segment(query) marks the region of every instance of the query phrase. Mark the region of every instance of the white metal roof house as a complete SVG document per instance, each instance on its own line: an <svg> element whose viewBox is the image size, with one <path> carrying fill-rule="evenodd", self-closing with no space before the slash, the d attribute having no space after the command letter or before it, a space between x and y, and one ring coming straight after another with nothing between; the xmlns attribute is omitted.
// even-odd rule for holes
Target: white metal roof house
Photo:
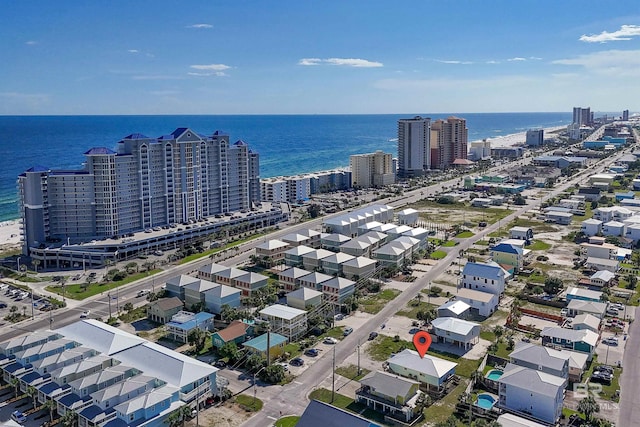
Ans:
<svg viewBox="0 0 640 427"><path fill-rule="evenodd" d="M574 317L571 325L573 329L577 330L581 330L585 329L590 330L599 334L601 319L591 314L585 313L584 314L580 314Z"/></svg>
<svg viewBox="0 0 640 427"><path fill-rule="evenodd" d="M498 309L499 297L493 293L483 292L466 288L459 288L454 299L467 303L470 307L470 313L485 317L488 317Z"/></svg>
<svg viewBox="0 0 640 427"><path fill-rule="evenodd" d="M508 363L502 376L498 379L499 387L499 397L498 406L508 411L529 416L546 423L555 424L562 414L564 391L567 383L567 379L522 366L518 366Z"/></svg>
<svg viewBox="0 0 640 427"><path fill-rule="evenodd" d="M269 322L271 328L271 332L285 336L290 342L307 332L307 311L279 304L275 304L262 309L259 313L262 320Z"/></svg>
<svg viewBox="0 0 640 427"><path fill-rule="evenodd" d="M409 349L406 349L401 352L394 355L387 361L389 370L395 374L410 378L437 390L439 390L454 374L457 363L446 360L427 354L421 358L417 352Z"/></svg>
<svg viewBox="0 0 640 427"><path fill-rule="evenodd" d="M590 218L581 222L581 232L588 236L592 236L596 235L601 232L602 221L592 218Z"/></svg>
<svg viewBox="0 0 640 427"><path fill-rule="evenodd" d="M471 306L465 302L460 300L452 300L443 304L437 308L437 317L454 317L460 319L467 319L469 315Z"/></svg>
<svg viewBox="0 0 640 427"><path fill-rule="evenodd" d="M591 330L577 330L558 327L545 327L541 333L542 341L543 345L566 349L586 353L592 356L599 339L599 335Z"/></svg>
<svg viewBox="0 0 640 427"><path fill-rule="evenodd" d="M515 348L509 356L511 363L519 366L523 366L532 369L541 371L546 373L564 378L568 378L569 372L569 354L561 351L531 343L520 342L516 343Z"/></svg>
<svg viewBox="0 0 640 427"><path fill-rule="evenodd" d="M302 287L287 294L286 295L286 300L288 306L302 310L305 310L309 307L314 307L322 303L323 292L317 291L306 287Z"/></svg>
<svg viewBox="0 0 640 427"><path fill-rule="evenodd" d="M608 259L600 258L588 257L585 264L586 268L591 268L597 270L606 270L615 273L619 268L619 262L614 259Z"/></svg>
<svg viewBox="0 0 640 427"><path fill-rule="evenodd" d="M468 262L464 267L462 271L461 287L479 291L491 293L499 296L504 293L507 277L507 272L501 267L494 263L484 263Z"/></svg>
<svg viewBox="0 0 640 427"><path fill-rule="evenodd" d="M478 342L480 331L480 324L451 317L436 318L432 322L433 329L439 343L440 342L449 343L468 349Z"/></svg>
<svg viewBox="0 0 640 427"><path fill-rule="evenodd" d="M600 270L593 274L589 279L592 286L597 286L602 287L609 286L611 282L615 277L615 274L609 271L605 270Z"/></svg>
<svg viewBox="0 0 640 427"><path fill-rule="evenodd" d="M588 301L573 299L568 302L567 306L568 316L570 317L574 317L580 314L591 314L601 319L604 318L605 312L606 312L607 304L603 302Z"/></svg>

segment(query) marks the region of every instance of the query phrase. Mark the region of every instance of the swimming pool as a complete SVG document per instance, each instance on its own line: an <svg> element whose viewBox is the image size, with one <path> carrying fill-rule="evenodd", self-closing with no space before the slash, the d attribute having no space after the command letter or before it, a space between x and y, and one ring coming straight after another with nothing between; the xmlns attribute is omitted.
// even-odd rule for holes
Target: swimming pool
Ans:
<svg viewBox="0 0 640 427"><path fill-rule="evenodd" d="M496 381L503 375L503 371L495 369L493 369L486 374L486 378L490 379L491 380Z"/></svg>
<svg viewBox="0 0 640 427"><path fill-rule="evenodd" d="M478 394L477 399L475 404L480 407L489 410L495 405L496 401L494 397L488 394Z"/></svg>

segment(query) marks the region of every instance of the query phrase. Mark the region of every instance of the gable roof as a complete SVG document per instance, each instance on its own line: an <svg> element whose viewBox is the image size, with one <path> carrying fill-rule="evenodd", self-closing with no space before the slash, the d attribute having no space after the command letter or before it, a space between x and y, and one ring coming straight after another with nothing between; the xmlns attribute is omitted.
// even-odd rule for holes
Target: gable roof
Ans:
<svg viewBox="0 0 640 427"><path fill-rule="evenodd" d="M497 303L498 299L496 295L491 293L465 288L459 288L456 297L465 298L470 300L488 303L495 298Z"/></svg>
<svg viewBox="0 0 640 427"><path fill-rule="evenodd" d="M520 360L538 366L550 368L559 371L563 370L565 363L568 363L569 355L557 350L556 350L531 343L517 342L514 350L510 355L511 360Z"/></svg>
<svg viewBox="0 0 640 427"><path fill-rule="evenodd" d="M275 304L270 306L266 307L259 311L260 314L262 314L279 318L289 320L306 313L306 311L291 307L279 304Z"/></svg>
<svg viewBox="0 0 640 427"><path fill-rule="evenodd" d="M608 282L614 278L615 278L615 274L614 273L607 270L599 270L590 277L590 280L598 279L604 281L604 282Z"/></svg>
<svg viewBox="0 0 640 427"><path fill-rule="evenodd" d="M389 364L393 364L436 378L441 378L457 366L457 363L446 360L427 354L421 358L417 352L409 349L406 349L388 359Z"/></svg>
<svg viewBox="0 0 640 427"><path fill-rule="evenodd" d="M506 366L502 376L497 380L501 384L506 384L547 396L551 396L555 397L558 393L558 389L563 389L566 383L566 379L540 371L508 363Z"/></svg>
<svg viewBox="0 0 640 427"><path fill-rule="evenodd" d="M157 306L160 310L165 311L171 310L177 308L183 308L183 302L177 297L172 297L170 298L163 298L155 301L150 304L152 306Z"/></svg>
<svg viewBox="0 0 640 427"><path fill-rule="evenodd" d="M494 265L485 263L468 262L464 267L462 273L464 275L489 279L492 280L503 280L505 277L505 273L503 269L498 265Z"/></svg>
<svg viewBox="0 0 640 427"><path fill-rule="evenodd" d="M112 355L132 347L138 346L146 342L146 340L121 330L108 325L95 319L84 319L55 330L66 337L81 343L86 346L94 349L106 355Z"/></svg>
<svg viewBox="0 0 640 427"><path fill-rule="evenodd" d="M559 339L562 339L573 342L584 342L592 346L596 345L599 338L598 334L588 329L580 330L569 329L560 327L546 327L541 331L541 336Z"/></svg>
<svg viewBox="0 0 640 427"><path fill-rule="evenodd" d="M242 345L245 347L250 347L255 349L261 352L266 352L267 348L267 333L264 334L243 343ZM279 334L271 332L268 332L269 336L269 346L272 348L278 346L283 343L287 343L287 338Z"/></svg>
<svg viewBox="0 0 640 427"><path fill-rule="evenodd" d="M399 396L405 397L409 395L411 388L420 384L418 382L385 372L379 371L375 371L368 374L359 381L363 386L367 386L374 390L378 394L394 399Z"/></svg>
<svg viewBox="0 0 640 427"><path fill-rule="evenodd" d="M587 313L583 313L578 315L574 317L572 325L574 326L578 324L583 324L593 329L598 330L600 325L600 319L595 316Z"/></svg>
<svg viewBox="0 0 640 427"><path fill-rule="evenodd" d="M437 318L432 321L434 328L452 332L461 335L467 335L475 328L481 326L477 323L451 317L444 317L442 318Z"/></svg>
<svg viewBox="0 0 640 427"><path fill-rule="evenodd" d="M606 311L607 304L603 302L585 301L584 300L572 299L567 305L568 310L583 311L601 314Z"/></svg>
<svg viewBox="0 0 640 427"><path fill-rule="evenodd" d="M234 320L225 328L215 333L226 342L236 339L245 335L250 325L238 320Z"/></svg>
<svg viewBox="0 0 640 427"><path fill-rule="evenodd" d="M312 400L306 408L298 421L298 425L306 427L343 427L347 426L352 427L381 427L381 426L357 415L323 402Z"/></svg>
<svg viewBox="0 0 640 427"><path fill-rule="evenodd" d="M509 244L501 243L492 248L491 251L496 252L510 253L512 254L523 255L523 249Z"/></svg>
<svg viewBox="0 0 640 427"><path fill-rule="evenodd" d="M455 300L451 300L443 304L436 309L439 310L448 310L457 315L459 315L470 309L472 307L464 301Z"/></svg>

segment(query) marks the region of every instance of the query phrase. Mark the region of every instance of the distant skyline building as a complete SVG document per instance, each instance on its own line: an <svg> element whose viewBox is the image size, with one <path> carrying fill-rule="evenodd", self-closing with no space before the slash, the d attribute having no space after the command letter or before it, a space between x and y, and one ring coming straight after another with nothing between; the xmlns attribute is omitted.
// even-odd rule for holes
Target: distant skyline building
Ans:
<svg viewBox="0 0 640 427"><path fill-rule="evenodd" d="M470 143L469 153L468 154L468 158L474 161L482 160L483 159L487 159L491 157L491 145L490 140L484 139L481 141L474 141Z"/></svg>
<svg viewBox="0 0 640 427"><path fill-rule="evenodd" d="M19 176L18 182L25 254L29 253L29 248L57 240L77 242L90 239L123 235L170 224L194 221L218 214L248 209L260 201L259 172L259 157L242 140L230 145L228 135L216 131L212 136L203 136L187 128L179 128L170 134L152 138L137 133L129 135L118 142L116 151L102 147L85 151L86 161L84 168L76 170L54 170L40 166L30 168Z"/></svg>
<svg viewBox="0 0 640 427"><path fill-rule="evenodd" d="M431 119L418 116L408 119L399 119L398 124L398 176L402 178L408 178L424 175L425 171L429 170L431 162L430 147L430 135Z"/></svg>
<svg viewBox="0 0 640 427"><path fill-rule="evenodd" d="M629 119L629 110L624 110L622 116L622 120L624 121L628 121Z"/></svg>
<svg viewBox="0 0 640 427"><path fill-rule="evenodd" d="M345 190L351 187L351 172L346 168L289 176L283 176L260 179L260 193L263 201L272 202L284 202L297 203L298 201L307 199L313 194L323 193L338 190Z"/></svg>
<svg viewBox="0 0 640 427"><path fill-rule="evenodd" d="M468 130L466 126L466 120L461 118L450 116L446 120L438 119L431 124L430 139L430 169L436 169L443 170L451 167L456 159L467 159Z"/></svg>
<svg viewBox="0 0 640 427"><path fill-rule="evenodd" d="M582 126L586 126L590 125L593 121L593 117L591 112L590 107L585 108L579 107L573 107L573 119L572 123L577 124Z"/></svg>
<svg viewBox="0 0 640 427"><path fill-rule="evenodd" d="M532 147L542 146L544 142L544 129L529 129L526 133L526 145Z"/></svg>
<svg viewBox="0 0 640 427"><path fill-rule="evenodd" d="M361 154L350 156L351 182L352 187L366 188L373 187L379 187L395 183L395 175L393 172L393 167L392 154L379 150L373 153Z"/></svg>

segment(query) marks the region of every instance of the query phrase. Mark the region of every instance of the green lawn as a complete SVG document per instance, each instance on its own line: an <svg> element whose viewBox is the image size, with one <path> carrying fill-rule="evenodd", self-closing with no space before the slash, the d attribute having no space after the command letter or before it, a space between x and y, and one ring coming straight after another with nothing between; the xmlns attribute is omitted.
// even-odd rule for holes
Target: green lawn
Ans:
<svg viewBox="0 0 640 427"><path fill-rule="evenodd" d="M330 404L339 408L344 409L373 421L381 425L389 425L384 422L384 415L367 408L364 404L356 403L353 399L335 392L332 398L332 391L322 388L320 388L313 391L309 394L309 399L313 399Z"/></svg>
<svg viewBox="0 0 640 427"><path fill-rule="evenodd" d="M356 365L351 364L349 365L336 368L336 373L346 378L358 381L369 373L370 371L361 367L359 375L358 373L358 369Z"/></svg>
<svg viewBox="0 0 640 427"><path fill-rule="evenodd" d="M459 243L453 240L448 240L442 244L442 247L453 247L457 245Z"/></svg>
<svg viewBox="0 0 640 427"><path fill-rule="evenodd" d="M403 310L397 312L396 315L407 317L411 319L417 319L417 313L420 311L426 311L431 308L436 308L437 306L433 304L430 304L425 301L421 301L417 304L417 300L413 299L408 304ZM428 299L425 297L423 297L423 300Z"/></svg>
<svg viewBox="0 0 640 427"><path fill-rule="evenodd" d="M63 292L63 288L59 285L45 287L47 291L55 293L64 297L76 300L83 300L87 298L128 284L141 279L145 278L162 271L161 269L156 269L149 272L143 272L130 275L120 281L104 283L93 283L89 285L84 289L82 284L69 284L64 286L64 295Z"/></svg>
<svg viewBox="0 0 640 427"><path fill-rule="evenodd" d="M285 416L276 421L274 425L276 427L295 427L297 424L300 418L299 416Z"/></svg>
<svg viewBox="0 0 640 427"><path fill-rule="evenodd" d="M545 251L551 248L553 246L552 245L546 242L539 240L534 240L532 244L526 248L528 249L536 251Z"/></svg>
<svg viewBox="0 0 640 427"><path fill-rule="evenodd" d="M367 351L373 360L378 361L385 361L390 357L392 353L397 353L407 348L414 349L413 343L403 340L396 341L391 337L384 335L379 335L370 345Z"/></svg>
<svg viewBox="0 0 640 427"><path fill-rule="evenodd" d="M128 312L125 312L121 315L119 317L120 320L125 323L130 323L136 320L141 319L146 317L147 313L147 307L146 305L138 307Z"/></svg>
<svg viewBox="0 0 640 427"><path fill-rule="evenodd" d="M462 380L457 387L440 401L435 403L429 407L425 409L424 414L426 420L428 420L431 425L445 421L454 413L456 404L458 403L458 398L465 390L468 384L466 380Z"/></svg>
<svg viewBox="0 0 640 427"><path fill-rule="evenodd" d="M261 400L248 395L240 394L235 397L235 402L242 407L245 411L250 412L257 412L261 410L263 406L263 402Z"/></svg>
<svg viewBox="0 0 640 427"><path fill-rule="evenodd" d="M293 358L301 354L303 352L302 351L299 344L294 342L295 343L289 343L285 345L284 350L285 353L289 353L291 358Z"/></svg>
<svg viewBox="0 0 640 427"><path fill-rule="evenodd" d="M440 250L436 250L430 254L431 259L438 260L443 259L448 254L444 251Z"/></svg>
<svg viewBox="0 0 640 427"><path fill-rule="evenodd" d="M378 293L368 295L359 300L359 309L367 313L374 314L378 313L387 303L397 297L400 293L400 291L395 289L386 289Z"/></svg>
<svg viewBox="0 0 640 427"><path fill-rule="evenodd" d="M469 238L475 235L474 234L474 233L470 231L466 230L468 231L464 231L455 236L455 237L460 238Z"/></svg>

